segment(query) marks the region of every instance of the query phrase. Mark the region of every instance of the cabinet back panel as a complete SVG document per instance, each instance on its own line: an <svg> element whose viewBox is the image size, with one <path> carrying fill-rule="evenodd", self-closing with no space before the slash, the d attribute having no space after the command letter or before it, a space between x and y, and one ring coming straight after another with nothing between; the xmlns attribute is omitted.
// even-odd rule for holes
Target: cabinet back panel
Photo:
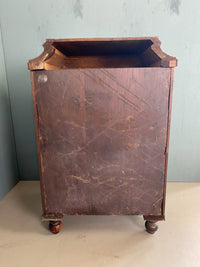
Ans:
<svg viewBox="0 0 200 267"><path fill-rule="evenodd" d="M36 132L38 144L43 208L44 213L81 214L143 214L162 215L162 208L165 191L165 162L167 139L169 93L170 87L170 68L108 68L106 69L77 69L32 71L34 107L36 116Z"/></svg>

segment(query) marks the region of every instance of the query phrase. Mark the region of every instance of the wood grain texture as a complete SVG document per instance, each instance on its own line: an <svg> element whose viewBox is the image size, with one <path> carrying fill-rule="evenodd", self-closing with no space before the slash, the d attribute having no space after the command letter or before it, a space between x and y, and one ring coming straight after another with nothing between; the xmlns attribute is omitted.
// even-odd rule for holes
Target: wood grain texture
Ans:
<svg viewBox="0 0 200 267"><path fill-rule="evenodd" d="M102 69L46 70L32 72L33 92L35 101L34 105L39 154L42 197L44 214L52 213L59 214L138 214L162 217L164 213L163 208L163 203L165 196L166 163L167 139L169 114L170 68L113 68Z"/></svg>
<svg viewBox="0 0 200 267"><path fill-rule="evenodd" d="M138 38L104 38L70 39L47 39L43 45L44 47L44 52L38 57L28 61L28 68L31 70L40 70L45 69L45 70L77 68L102 68L147 67L168 67L172 68L177 66L177 58L168 55L162 51L160 47L161 43L158 37L140 37Z"/></svg>

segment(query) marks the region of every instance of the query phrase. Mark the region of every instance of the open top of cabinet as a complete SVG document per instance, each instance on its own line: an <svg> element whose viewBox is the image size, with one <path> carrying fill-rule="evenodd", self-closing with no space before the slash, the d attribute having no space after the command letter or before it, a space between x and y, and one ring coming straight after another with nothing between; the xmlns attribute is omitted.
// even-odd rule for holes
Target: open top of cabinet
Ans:
<svg viewBox="0 0 200 267"><path fill-rule="evenodd" d="M31 70L48 70L65 69L88 68L111 68L144 67L159 67L172 68L177 66L177 58L168 55L162 51L160 47L161 43L158 37L145 37L137 38L102 38L70 39L47 39L43 45L44 51L40 56L28 62L28 68Z"/></svg>

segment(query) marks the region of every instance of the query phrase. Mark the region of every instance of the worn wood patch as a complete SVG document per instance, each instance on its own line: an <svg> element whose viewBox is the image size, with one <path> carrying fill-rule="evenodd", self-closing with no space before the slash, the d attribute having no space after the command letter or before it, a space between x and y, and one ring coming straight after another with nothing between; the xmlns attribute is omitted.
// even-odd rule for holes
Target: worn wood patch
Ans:
<svg viewBox="0 0 200 267"><path fill-rule="evenodd" d="M165 189L165 176L168 116L169 112L170 68L119 68L107 69L91 69L49 70L33 71L34 84L33 88L34 104L36 118L42 195L44 213L75 214L145 214L159 216L163 215L163 204Z"/></svg>

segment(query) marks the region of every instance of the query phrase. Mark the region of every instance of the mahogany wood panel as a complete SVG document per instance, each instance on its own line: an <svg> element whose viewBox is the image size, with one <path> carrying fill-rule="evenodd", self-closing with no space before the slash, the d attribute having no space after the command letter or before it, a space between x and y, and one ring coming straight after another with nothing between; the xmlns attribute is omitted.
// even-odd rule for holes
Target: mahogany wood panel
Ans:
<svg viewBox="0 0 200 267"><path fill-rule="evenodd" d="M40 173L44 215L59 214L138 214L156 216L160 218L164 218L164 205L169 121L170 110L171 68L107 68L105 69L76 69L31 71L33 93Z"/></svg>

